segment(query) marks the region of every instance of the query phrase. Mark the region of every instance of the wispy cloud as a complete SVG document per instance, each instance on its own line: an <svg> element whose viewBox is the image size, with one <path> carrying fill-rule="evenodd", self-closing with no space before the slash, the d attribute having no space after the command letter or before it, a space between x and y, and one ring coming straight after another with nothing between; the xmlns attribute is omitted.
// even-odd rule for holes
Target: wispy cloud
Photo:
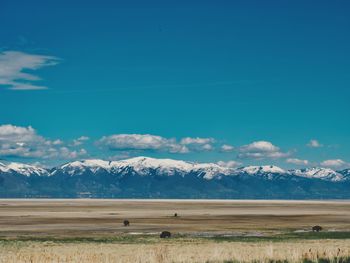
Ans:
<svg viewBox="0 0 350 263"><path fill-rule="evenodd" d="M6 86L8 89L15 90L43 90L48 88L46 86L38 85L34 82L41 80L41 78L29 72L37 70L44 67L51 66L55 65L59 63L59 59L53 56L38 55L34 54L30 54L18 51L6 51L1 53L0 54L0 85Z"/></svg>
<svg viewBox="0 0 350 263"><path fill-rule="evenodd" d="M308 160L304 160L296 158L289 158L285 161L288 163L298 165L308 165L309 163L309 161Z"/></svg>
<svg viewBox="0 0 350 263"><path fill-rule="evenodd" d="M217 162L218 165L223 167L232 168L238 167L242 165L242 163L232 160L230 161L221 161Z"/></svg>
<svg viewBox="0 0 350 263"><path fill-rule="evenodd" d="M230 145L226 144L225 144L221 146L220 149L222 152L232 152L234 149L234 147Z"/></svg>
<svg viewBox="0 0 350 263"><path fill-rule="evenodd" d="M331 160L326 160L322 162L321 161L321 166L328 167L337 168L342 167L347 165L348 164L344 161L340 159L329 159Z"/></svg>
<svg viewBox="0 0 350 263"><path fill-rule="evenodd" d="M73 140L73 141L71 145L72 146L79 146L85 143L87 141L91 139L87 136L82 136L78 138Z"/></svg>
<svg viewBox="0 0 350 263"><path fill-rule="evenodd" d="M323 146L319 141L315 139L311 139L307 145L308 147L313 148L318 148L323 147Z"/></svg>

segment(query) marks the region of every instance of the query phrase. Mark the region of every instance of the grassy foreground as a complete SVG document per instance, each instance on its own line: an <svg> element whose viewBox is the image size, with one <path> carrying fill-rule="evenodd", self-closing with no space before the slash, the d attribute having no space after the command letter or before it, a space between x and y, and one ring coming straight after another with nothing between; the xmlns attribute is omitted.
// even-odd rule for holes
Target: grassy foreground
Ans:
<svg viewBox="0 0 350 263"><path fill-rule="evenodd" d="M25 263L74 262L109 263L120 262L133 263L144 263L201 262L211 263L246 262L337 262L350 263L350 233L328 233L293 233L264 238L248 237L196 238L179 236L166 240L161 240L155 236L120 236L113 239L79 238L54 239L50 238L20 238L12 240L0 240L0 263Z"/></svg>

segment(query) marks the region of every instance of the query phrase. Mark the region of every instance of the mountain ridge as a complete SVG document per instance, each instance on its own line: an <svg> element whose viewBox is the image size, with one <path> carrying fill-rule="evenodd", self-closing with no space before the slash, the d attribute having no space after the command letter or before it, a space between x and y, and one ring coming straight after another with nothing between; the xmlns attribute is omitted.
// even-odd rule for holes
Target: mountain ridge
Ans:
<svg viewBox="0 0 350 263"><path fill-rule="evenodd" d="M259 166L250 166L234 168L221 166L215 163L197 163L168 159L158 159L146 157L137 157L118 161L106 161L98 159L90 159L71 162L49 169L18 163L0 163L0 197L33 197L66 198L88 197L105 198L233 198L264 199L269 198L276 199L335 199L350 198L350 169L345 169L341 171L336 171L326 168L310 168L285 170L279 167L271 165Z"/></svg>
<svg viewBox="0 0 350 263"><path fill-rule="evenodd" d="M9 162L9 164L0 163L0 173L10 172L13 171L27 176L36 175L45 175L50 176L56 174L58 170L72 175L81 174L88 170L94 173L104 169L107 172L116 173L120 172L123 168L131 167L140 174L147 175L147 169L154 169L167 175L172 175L176 170L184 173L189 173L195 171L199 171L206 174L205 179L211 179L217 175L223 175L232 176L240 174L256 175L263 174L279 174L294 175L307 178L312 178L324 180L337 181L348 180L350 176L350 168L337 171L329 168L318 167L314 167L298 169L290 169L286 170L274 165L250 166L245 166L233 168L220 165L216 163L200 163L169 159L160 159L141 156L137 157L115 161L108 161L100 159L86 159L70 162L48 169L38 166L15 162Z"/></svg>

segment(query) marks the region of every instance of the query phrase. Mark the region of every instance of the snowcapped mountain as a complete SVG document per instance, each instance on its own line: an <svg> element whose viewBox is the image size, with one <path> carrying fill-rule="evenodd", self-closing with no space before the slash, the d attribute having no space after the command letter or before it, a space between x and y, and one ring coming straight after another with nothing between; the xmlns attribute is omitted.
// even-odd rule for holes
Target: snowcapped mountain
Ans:
<svg viewBox="0 0 350 263"><path fill-rule="evenodd" d="M234 170L232 174L237 176L244 177L254 177L259 179L272 180L285 179L289 176L289 172L282 169L282 168L275 166L271 165L266 165L264 166L251 166L241 167Z"/></svg>
<svg viewBox="0 0 350 263"><path fill-rule="evenodd" d="M68 163L54 169L53 174L55 174L59 172L71 175L81 175L88 171L93 174L96 174L100 172L104 172L116 174L121 173L123 174L128 173L146 176L155 173L158 175L167 175L165 176L180 175L185 176L186 174L195 172L203 175L203 178L207 179L211 179L216 176L223 175L229 175L233 169L225 168L213 163L194 163L170 159L158 159L146 157L136 157L118 161L105 161L97 159L78 161Z"/></svg>
<svg viewBox="0 0 350 263"><path fill-rule="evenodd" d="M262 177L269 176L271 180L273 175L279 175L288 174L290 173L276 166L250 166L238 168L232 168L224 167L214 163L196 163L170 159L158 159L146 157L136 157L128 159L117 161L89 160L77 161L65 164L55 169L53 173L57 173L59 171L71 175L81 175L88 171L89 172L95 174L102 171L110 173L123 173L126 171L145 176L155 173L158 175L166 176L179 175L185 176L190 173L196 173L205 179L222 178L222 176L249 175L253 176L254 175Z"/></svg>
<svg viewBox="0 0 350 263"><path fill-rule="evenodd" d="M323 168L314 168L290 170L285 170L276 166L251 166L236 168L229 168L213 163L197 163L168 159L159 159L144 157L137 157L118 161L107 161L96 159L84 160L71 162L51 169L45 169L32 165L16 163L0 163L0 197L49 197L66 198L87 197L110 198L220 198L297 199L323 199L350 198L350 169L339 171Z"/></svg>
<svg viewBox="0 0 350 263"><path fill-rule="evenodd" d="M76 175L81 175L88 171L95 174L96 173L100 171L110 171L111 166L109 161L107 161L96 159L91 159L87 160L77 161L67 163L58 167L53 168L51 175L55 175L59 172L71 175L71 176Z"/></svg>
<svg viewBox="0 0 350 263"><path fill-rule="evenodd" d="M300 169L294 170L290 170L290 174L291 173L297 176L302 176L300 177L319 179L327 181L338 182L347 180L347 176L341 173L328 168L323 168L313 167L315 168Z"/></svg>
<svg viewBox="0 0 350 263"><path fill-rule="evenodd" d="M237 168L230 168L219 165L215 163L200 163L188 162L180 160L166 159L159 159L140 156L128 159L116 161L108 161L97 159L89 159L78 161L70 162L52 169L48 170L37 166L13 162L6 164L0 162L0 173L15 173L28 176L35 175L41 176L48 175L64 174L72 176L83 175L87 173L96 175L101 173L139 175L146 176L154 174L160 176L172 176L176 175L185 176L189 174L195 174L199 177L209 180L214 178L219 179L225 176L253 176L264 179L272 180L277 178L295 176L305 178L322 180L336 182L350 180L350 169L346 169L342 171L337 171L327 168L320 168L316 167L303 169L285 170L279 167L273 165L255 166L249 166Z"/></svg>
<svg viewBox="0 0 350 263"><path fill-rule="evenodd" d="M7 164L1 163L0 164L0 173L15 173L20 175L31 176L35 175L36 176L42 176L49 175L49 173L46 169L36 166L21 163L11 162Z"/></svg>

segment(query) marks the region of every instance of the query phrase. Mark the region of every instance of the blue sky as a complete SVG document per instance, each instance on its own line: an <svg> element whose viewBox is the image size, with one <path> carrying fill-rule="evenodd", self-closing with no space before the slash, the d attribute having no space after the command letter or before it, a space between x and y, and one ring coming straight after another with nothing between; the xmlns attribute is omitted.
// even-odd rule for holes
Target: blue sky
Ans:
<svg viewBox="0 0 350 263"><path fill-rule="evenodd" d="M149 2L139 1L60 1L54 4L46 1L33 1L1 0L0 5L0 67L0 159L52 165L73 159L92 158L116 159L139 155L180 159L202 162L235 161L234 165L261 164L275 164L282 167L311 166L321 165L334 168L347 167L350 161L350 124L349 120L350 78L350 22L348 1L241 1L183 1L153 1Z"/></svg>

